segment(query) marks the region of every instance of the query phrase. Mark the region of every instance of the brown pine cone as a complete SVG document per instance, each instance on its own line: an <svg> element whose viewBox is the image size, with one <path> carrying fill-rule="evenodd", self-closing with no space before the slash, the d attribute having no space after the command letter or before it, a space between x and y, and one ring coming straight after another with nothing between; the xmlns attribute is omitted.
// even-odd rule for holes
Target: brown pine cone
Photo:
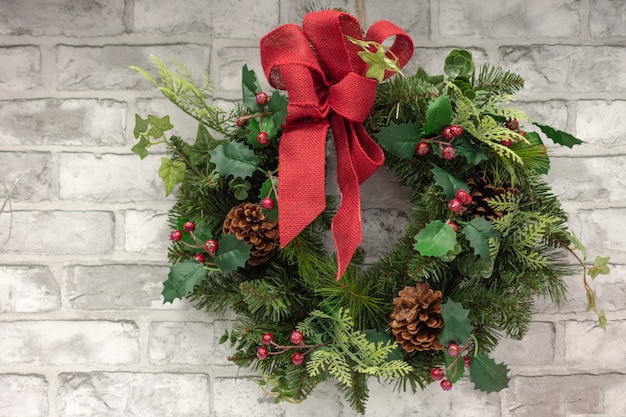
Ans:
<svg viewBox="0 0 626 417"><path fill-rule="evenodd" d="M269 260L273 254L278 244L279 236L278 227L276 222L268 221L259 204L251 203L247 202L234 207L230 211L227 215L223 227L223 232L227 234L233 234L240 240L252 245L250 253L250 257L247 262L252 266L256 266Z"/></svg>
<svg viewBox="0 0 626 417"><path fill-rule="evenodd" d="M509 181L499 186L494 185L490 173L481 173L475 178L470 178L465 181L470 189L470 193L473 201L464 214L465 217L472 218L483 216L489 221L501 218L506 213L496 210L489 206L489 199L509 192L514 194L518 194L519 190L511 185Z"/></svg>
<svg viewBox="0 0 626 417"><path fill-rule="evenodd" d="M419 283L412 287L406 287L398 293L398 297L393 299L394 309L390 316L392 320L390 324L392 333L402 348L408 352L430 350L439 350L443 349L438 337L444 324L441 314L441 291L433 291L427 283Z"/></svg>

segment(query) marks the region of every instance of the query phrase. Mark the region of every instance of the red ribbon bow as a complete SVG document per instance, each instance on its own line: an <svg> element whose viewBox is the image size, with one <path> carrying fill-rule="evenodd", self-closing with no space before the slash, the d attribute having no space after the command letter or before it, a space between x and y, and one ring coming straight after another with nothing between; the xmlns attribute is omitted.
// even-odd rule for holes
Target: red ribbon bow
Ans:
<svg viewBox="0 0 626 417"><path fill-rule="evenodd" d="M289 98L288 113L279 147L279 180L278 185L280 246L284 247L293 239L325 209L325 145L328 128L332 128L337 155L337 177L341 198L340 206L332 222L332 231L338 258L338 279L342 276L362 239L362 234L359 186L381 166L384 160L383 152L361 125L374 103L377 81L364 76L369 66L356 54L363 49L349 40L346 36L363 41L359 20L348 14L333 9L305 14L302 27L292 24L282 25L261 39L261 61L268 81L274 88L287 90ZM398 58L400 66L404 66L413 54L413 42L403 30L388 21L380 21L372 25L365 39L381 43L391 36L396 36L391 50ZM385 77L392 75L392 71L387 71Z"/></svg>

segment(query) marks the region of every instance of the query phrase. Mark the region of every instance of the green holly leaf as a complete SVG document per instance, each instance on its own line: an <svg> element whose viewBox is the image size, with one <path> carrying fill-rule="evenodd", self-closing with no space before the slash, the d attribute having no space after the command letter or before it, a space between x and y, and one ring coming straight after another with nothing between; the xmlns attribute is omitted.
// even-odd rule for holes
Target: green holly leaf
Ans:
<svg viewBox="0 0 626 417"><path fill-rule="evenodd" d="M138 143L134 145L131 149L131 151L137 154L140 158L141 159L143 159L148 156L148 152L147 148L151 146L150 142L145 136L141 136Z"/></svg>
<svg viewBox="0 0 626 417"><path fill-rule="evenodd" d="M486 392L496 392L508 387L509 378L508 375L508 367L503 364L497 364L493 359L486 355L482 354L480 355L472 356L470 364L470 379L474 384L476 389Z"/></svg>
<svg viewBox="0 0 626 417"><path fill-rule="evenodd" d="M456 235L452 226L446 223L439 221L432 221L423 228L419 232L414 238L416 242L413 247L423 256L431 256L440 257L445 255L450 251L454 249L456 244L457 244Z"/></svg>
<svg viewBox="0 0 626 417"><path fill-rule="evenodd" d="M270 141L275 138L278 132L278 128L275 124L273 118L269 117L263 117L260 125L259 122L259 118L254 118L250 120L247 127L248 133L246 137L249 144L255 148L262 148L266 146L259 143L257 138L258 134L262 131L266 132L270 136Z"/></svg>
<svg viewBox="0 0 626 417"><path fill-rule="evenodd" d="M150 128L146 134L148 137L159 138L163 137L164 133L165 132L174 128L174 126L170 123L170 119L168 115L161 118L153 115L148 115L148 119L150 126Z"/></svg>
<svg viewBox="0 0 626 417"><path fill-rule="evenodd" d="M381 128L379 132L374 134L380 145L384 147L388 152L400 158L407 158L415 155L417 145L421 138L421 134L417 125L411 122L400 124L392 123L388 126Z"/></svg>
<svg viewBox="0 0 626 417"><path fill-rule="evenodd" d="M243 104L254 112L262 111L262 107L256 101L256 94L262 91L261 87L258 80L256 73L252 70L248 69L247 65L244 65L242 69L242 82Z"/></svg>
<svg viewBox="0 0 626 417"><path fill-rule="evenodd" d="M450 79L461 78L470 78L474 73L474 65L471 53L466 50L452 50L445 60L444 67L444 72Z"/></svg>
<svg viewBox="0 0 626 417"><path fill-rule="evenodd" d="M464 136L460 136L454 139L454 147L456 151L457 155L465 157L467 161L474 165L477 165L481 162L487 160L487 158L482 148L476 145Z"/></svg>
<svg viewBox="0 0 626 417"><path fill-rule="evenodd" d="M148 130L149 124L149 123L148 119L144 119L140 116L137 114L135 114L135 126L133 132L135 138L137 139Z"/></svg>
<svg viewBox="0 0 626 417"><path fill-rule="evenodd" d="M457 191L461 189L470 192L469 188L465 182L441 168L434 164L432 164L433 168L432 170L435 180L435 184L442 188L445 196L449 200L455 198Z"/></svg>
<svg viewBox="0 0 626 417"><path fill-rule="evenodd" d="M472 335L473 328L469 319L468 318L469 310L465 309L461 304L448 299L446 303L441 305L441 310L442 318L444 322L444 326L439 336L440 343L444 346L446 346L453 342L459 344L466 344Z"/></svg>
<svg viewBox="0 0 626 417"><path fill-rule="evenodd" d="M461 233L464 233L469 242L471 247L474 248L474 254L479 255L484 261L490 261L489 240L491 238L500 238L500 233L492 227L491 223L483 217L473 218L463 229Z"/></svg>
<svg viewBox="0 0 626 417"><path fill-rule="evenodd" d="M170 267L170 271L168 275L168 279L163 283L163 289L162 294L164 297L164 303L173 301L178 298L182 298L192 292L193 288L201 282L206 276L206 271L200 262L193 260L185 260Z"/></svg>
<svg viewBox="0 0 626 417"><path fill-rule="evenodd" d="M273 177L270 179L269 177L262 185L259 194L259 199L260 201L267 197L269 197L273 199L275 203L273 208L270 210L262 209L269 221L278 221L278 203L277 205L278 198L276 192L278 188L278 177Z"/></svg>
<svg viewBox="0 0 626 417"><path fill-rule="evenodd" d="M211 161L215 166L215 171L226 177L230 175L243 178L250 177L258 167L259 163L259 158L255 155L253 150L243 143L237 142L224 141L221 145L209 151L211 157Z"/></svg>
<svg viewBox="0 0 626 417"><path fill-rule="evenodd" d="M277 91L274 91L270 97L267 105L269 109L272 114L272 118L275 126L279 128L284 125L287 114L288 102L285 96L284 96Z"/></svg>
<svg viewBox="0 0 626 417"><path fill-rule="evenodd" d="M534 124L540 128L544 134L551 139L554 143L566 146L571 148L575 145L581 144L584 142L570 134L547 125L546 125L540 123L534 122Z"/></svg>
<svg viewBox="0 0 626 417"><path fill-rule="evenodd" d="M216 265L224 272L231 272L235 270L239 267L243 267L248 259L250 258L250 250L252 246L238 239L234 235L226 234L219 241L215 259L214 260Z"/></svg>
<svg viewBox="0 0 626 417"><path fill-rule="evenodd" d="M610 268L608 267L608 263L610 259L609 257L605 257L597 256L594 263L593 267L589 269L589 274L593 281L598 275L605 275L610 273Z"/></svg>
<svg viewBox="0 0 626 417"><path fill-rule="evenodd" d="M166 196L170 194L173 190L175 186L183 181L185 177L186 169L186 165L183 161L172 160L168 158L163 157L161 160L161 165L158 172L159 176L162 178L165 188Z"/></svg>
<svg viewBox="0 0 626 417"><path fill-rule="evenodd" d="M463 377L465 370L463 359L458 356L454 357L448 354L449 353L444 349L444 359L446 374L446 378L450 380L453 384Z"/></svg>
<svg viewBox="0 0 626 417"><path fill-rule="evenodd" d="M426 122L423 128L423 135L440 134L444 128L450 125L453 119L452 114L452 108L449 100L445 95L440 95L429 102L426 117Z"/></svg>

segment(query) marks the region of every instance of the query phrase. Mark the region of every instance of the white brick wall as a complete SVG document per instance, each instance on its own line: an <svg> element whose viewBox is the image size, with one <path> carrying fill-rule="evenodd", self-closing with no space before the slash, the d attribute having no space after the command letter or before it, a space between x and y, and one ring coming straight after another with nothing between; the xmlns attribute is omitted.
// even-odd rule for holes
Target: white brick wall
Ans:
<svg viewBox="0 0 626 417"><path fill-rule="evenodd" d="M229 322L208 317L180 301L162 306L160 299L161 283L167 275L167 211L170 205L157 175L158 155L142 162L132 153L134 113L170 113L179 132L192 136L196 129L128 65L150 67L148 55L181 58L199 75L208 69L217 85L216 104L229 106L240 97L240 69L244 63L261 74L257 40L273 27L286 22L300 23L308 0L254 0L3 0L0 4L0 181L8 186L20 179L13 196L13 216L0 214L0 242L11 232L11 239L0 247L0 417L150 416L154 417L355 416L333 384L324 384L301 405L276 404L225 359L231 352L217 341ZM587 244L590 257L611 255L613 274L597 280L597 293L610 321L607 332L598 331L592 316L584 312L585 298L578 276L571 279L570 301L560 310L540 299L535 320L523 341L504 340L494 354L511 365L513 378L507 390L486 396L462 381L450 393L433 386L415 396L393 392L391 387L372 381L367 416L419 415L426 416L509 417L626 416L626 358L623 344L626 337L626 245L624 169L626 162L626 0L397 0L393 2L337 0L333 5L360 12L365 27L380 19L390 19L407 30L416 42L416 52L407 72L422 66L429 72L440 73L443 59L451 48L469 48L477 61L498 64L522 74L528 83L519 100L530 114L576 134L588 143L573 150L555 148L550 180L571 216L571 226ZM379 219L405 207L405 193L392 187L393 177L382 169L363 189L366 244L374 253L385 251L384 234L393 241L393 230L381 229Z"/></svg>

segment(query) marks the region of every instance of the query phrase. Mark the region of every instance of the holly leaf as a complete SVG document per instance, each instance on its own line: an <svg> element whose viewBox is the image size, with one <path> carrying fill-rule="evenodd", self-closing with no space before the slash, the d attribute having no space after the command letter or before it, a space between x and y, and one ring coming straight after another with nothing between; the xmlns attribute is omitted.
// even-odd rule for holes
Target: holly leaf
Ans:
<svg viewBox="0 0 626 417"><path fill-rule="evenodd" d="M267 104L269 109L272 114L272 118L276 127L279 128L284 125L287 114L288 102L285 96L284 96L277 91L274 91L271 96Z"/></svg>
<svg viewBox="0 0 626 417"><path fill-rule="evenodd" d="M492 227L491 223L483 217L475 218L465 225L462 231L465 235L469 242L471 247L474 248L474 254L479 255L484 261L490 261L489 240L491 238L500 238L500 233Z"/></svg>
<svg viewBox="0 0 626 417"><path fill-rule="evenodd" d="M215 171L226 177L230 175L243 178L250 177L257 168L259 163L259 159L254 153L246 144L239 142L224 141L221 145L209 151L211 158L211 162L215 164Z"/></svg>
<svg viewBox="0 0 626 417"><path fill-rule="evenodd" d="M170 267L170 271L168 275L168 279L163 283L163 289L162 294L164 297L164 303L171 302L178 298L181 298L192 292L194 287L200 283L206 276L206 271L200 262L193 260L185 260Z"/></svg>
<svg viewBox="0 0 626 417"><path fill-rule="evenodd" d="M185 177L186 169L186 165L184 162L163 157L161 160L161 165L158 172L159 175L162 179L165 187L166 195L167 196L172 192L175 186L183 181Z"/></svg>
<svg viewBox="0 0 626 417"><path fill-rule="evenodd" d="M608 263L610 259L609 257L605 257L597 256L594 263L593 267L589 269L589 274L593 281L598 275L605 275L610 273L610 268L608 267Z"/></svg>
<svg viewBox="0 0 626 417"><path fill-rule="evenodd" d="M388 126L382 127L378 133L374 134L380 145L384 147L388 152L400 158L407 158L415 155L416 148L421 138L421 134L417 125L413 123L406 123L400 124L392 123Z"/></svg>
<svg viewBox="0 0 626 417"><path fill-rule="evenodd" d="M143 159L148 156L148 152L147 148L151 145L149 140L146 136L141 136L138 143L134 145L131 149L131 151L137 154L140 158L141 159Z"/></svg>
<svg viewBox="0 0 626 417"><path fill-rule="evenodd" d="M426 122L423 128L423 135L437 134L441 133L444 128L452 123L452 108L449 100L445 95L440 95L429 102L426 117Z"/></svg>
<svg viewBox="0 0 626 417"><path fill-rule="evenodd" d="M144 119L140 116L137 114L135 114L135 126L133 132L135 138L137 139L148 130L149 124L149 123L148 119Z"/></svg>
<svg viewBox="0 0 626 417"><path fill-rule="evenodd" d="M550 126L535 122L533 123L540 128L544 134L551 139L554 143L566 146L571 148L575 145L582 144L583 141L566 132L557 129Z"/></svg>
<svg viewBox="0 0 626 417"><path fill-rule="evenodd" d="M470 379L474 384L476 389L486 392L496 392L508 387L509 378L508 375L508 367L503 364L496 364L495 360L484 354L472 356L470 364Z"/></svg>
<svg viewBox="0 0 626 417"><path fill-rule="evenodd" d="M243 267L245 263L250 257L250 250L252 246L238 239L234 235L226 234L219 241L215 259L214 260L216 265L224 272L231 272L235 270L239 267Z"/></svg>
<svg viewBox="0 0 626 417"><path fill-rule="evenodd" d="M273 177L270 179L269 177L262 185L259 194L259 200L263 200L264 198L269 197L273 199L275 203L273 208L270 210L262 209L269 221L278 221L278 203L277 205L278 198L276 192L278 185L278 177Z"/></svg>
<svg viewBox="0 0 626 417"><path fill-rule="evenodd" d="M252 70L248 69L247 65L244 65L242 69L242 82L243 104L254 112L262 111L262 107L256 101L256 94L262 91L256 73Z"/></svg>
<svg viewBox="0 0 626 417"><path fill-rule="evenodd" d="M423 228L419 232L414 238L416 242L413 247L423 256L433 256L438 257L446 255L450 251L454 249L457 243L456 234L452 226L446 223L439 221L432 221Z"/></svg>
<svg viewBox="0 0 626 417"><path fill-rule="evenodd" d="M153 115L148 115L148 121L150 125L150 128L146 134L149 137L157 138L161 138L164 134L164 132L173 129L174 127L170 122L169 115L159 118Z"/></svg>
<svg viewBox="0 0 626 417"><path fill-rule="evenodd" d="M465 370L463 359L458 356L454 357L448 354L449 353L444 349L444 359L446 375L446 378L450 380L453 384L463 377Z"/></svg>
<svg viewBox="0 0 626 417"><path fill-rule="evenodd" d="M486 160L487 158L482 148L476 145L464 136L458 136L454 141L454 147L456 151L457 155L460 155L466 158L468 162L474 165L477 165L481 162Z"/></svg>
<svg viewBox="0 0 626 417"><path fill-rule="evenodd" d="M470 339L473 328L469 319L468 318L469 310L465 309L461 304L448 299L446 303L441 305L441 314L444 322L444 326L439 336L439 342L445 347L451 343L464 344Z"/></svg>
<svg viewBox="0 0 626 417"><path fill-rule="evenodd" d="M432 170L434 177L436 185L440 186L443 190L445 197L449 200L454 199L458 190L462 189L468 192L470 191L466 183L460 179L434 164L432 164L433 168Z"/></svg>
<svg viewBox="0 0 626 417"><path fill-rule="evenodd" d="M248 133L246 137L249 144L255 148L262 148L266 146L259 143L257 138L258 134L262 131L266 132L269 136L271 141L277 134L278 130L273 118L269 117L263 117L260 125L259 123L259 119L257 118L250 119L247 127Z"/></svg>

